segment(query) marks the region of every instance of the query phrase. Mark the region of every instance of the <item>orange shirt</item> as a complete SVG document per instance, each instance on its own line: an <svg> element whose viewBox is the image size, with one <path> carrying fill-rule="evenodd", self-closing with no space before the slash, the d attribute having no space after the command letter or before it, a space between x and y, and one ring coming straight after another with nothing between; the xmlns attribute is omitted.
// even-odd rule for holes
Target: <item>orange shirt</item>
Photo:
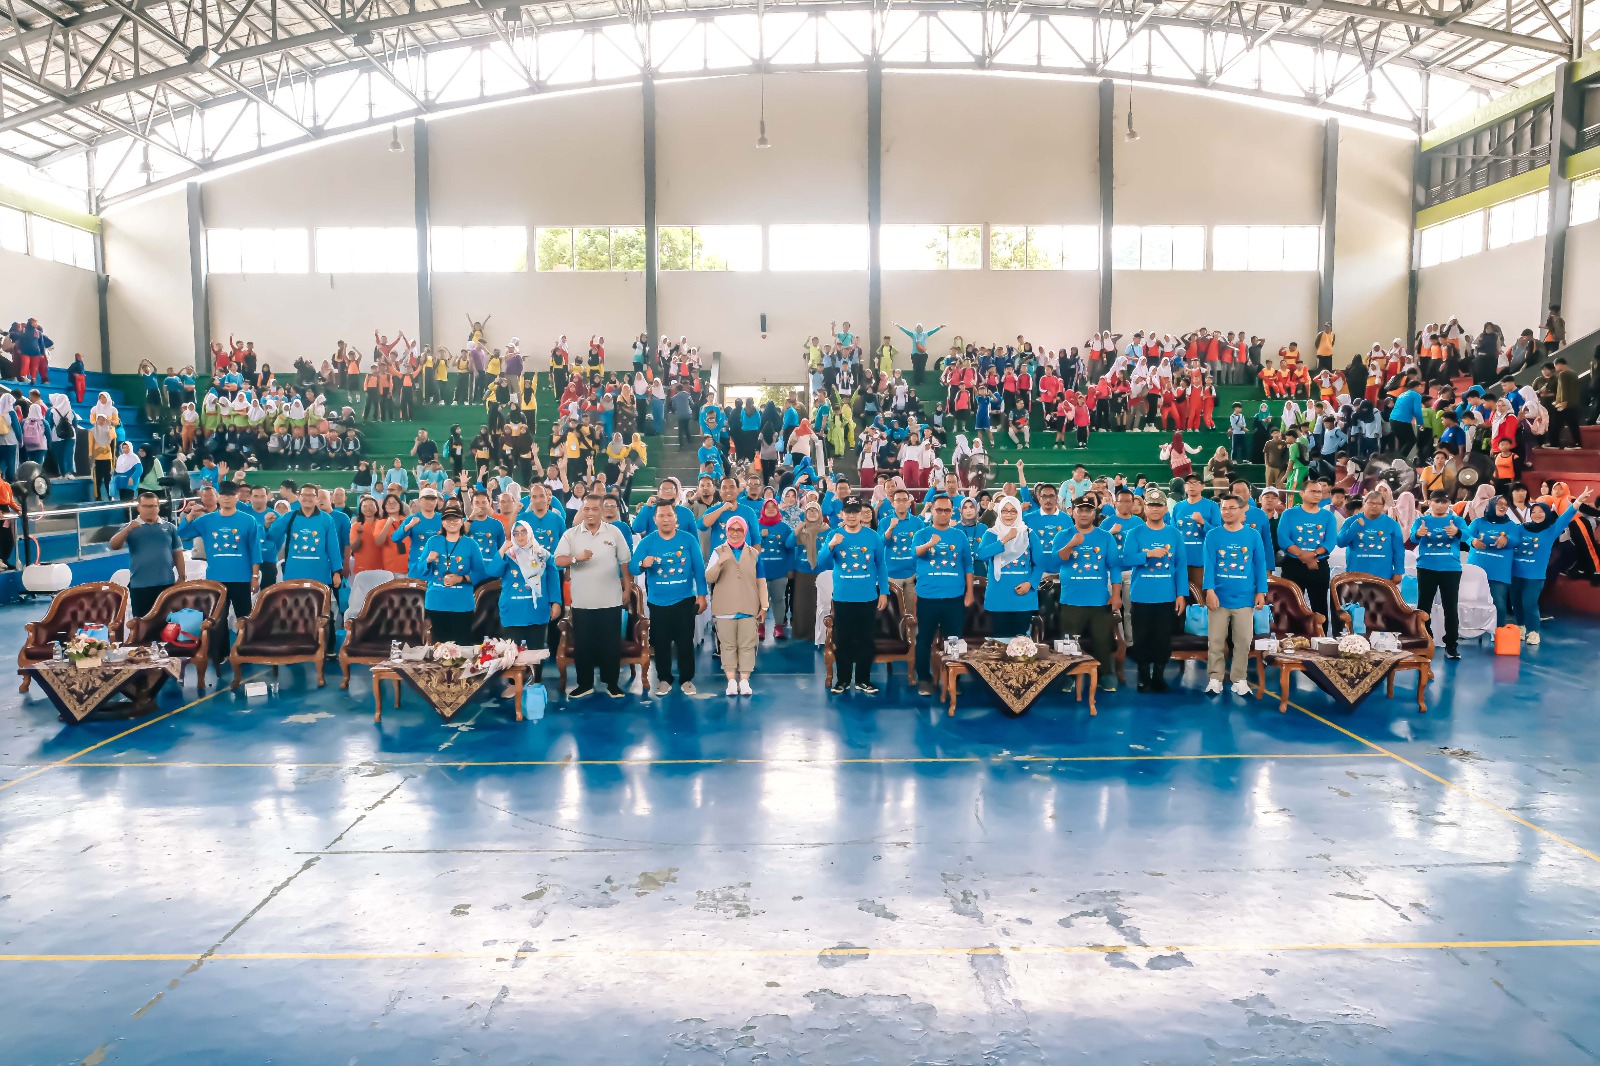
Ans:
<svg viewBox="0 0 1600 1066"><path fill-rule="evenodd" d="M385 524L382 519L370 519L355 524L352 533L360 533L360 545L352 550L353 572L358 573L363 571L388 569L384 562L384 547L389 541L389 533L392 529L386 531Z"/></svg>
<svg viewBox="0 0 1600 1066"><path fill-rule="evenodd" d="M404 575L408 570L408 553L405 545L393 543L392 534L406 519L391 516L385 519L380 531L380 537L382 544L382 569Z"/></svg>

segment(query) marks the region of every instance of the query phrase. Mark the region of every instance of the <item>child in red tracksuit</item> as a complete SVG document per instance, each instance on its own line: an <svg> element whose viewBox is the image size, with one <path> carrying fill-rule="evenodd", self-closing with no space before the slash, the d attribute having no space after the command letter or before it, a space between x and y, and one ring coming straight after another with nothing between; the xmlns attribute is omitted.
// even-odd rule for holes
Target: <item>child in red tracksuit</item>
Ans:
<svg viewBox="0 0 1600 1066"><path fill-rule="evenodd" d="M1161 416L1163 428L1176 430L1184 427L1182 412L1179 406L1176 393L1171 387L1163 388L1161 395L1162 399Z"/></svg>

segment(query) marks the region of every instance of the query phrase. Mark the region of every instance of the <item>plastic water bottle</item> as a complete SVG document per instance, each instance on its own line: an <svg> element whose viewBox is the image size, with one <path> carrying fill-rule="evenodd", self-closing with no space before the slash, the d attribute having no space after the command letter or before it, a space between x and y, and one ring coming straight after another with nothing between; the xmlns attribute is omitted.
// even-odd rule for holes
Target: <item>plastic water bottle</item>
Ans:
<svg viewBox="0 0 1600 1066"><path fill-rule="evenodd" d="M65 656L63 645L60 641L52 641L52 659L57 662L64 660Z"/></svg>
<svg viewBox="0 0 1600 1066"><path fill-rule="evenodd" d="M402 643L398 640L391 640L390 660L394 662L401 662L402 650Z"/></svg>

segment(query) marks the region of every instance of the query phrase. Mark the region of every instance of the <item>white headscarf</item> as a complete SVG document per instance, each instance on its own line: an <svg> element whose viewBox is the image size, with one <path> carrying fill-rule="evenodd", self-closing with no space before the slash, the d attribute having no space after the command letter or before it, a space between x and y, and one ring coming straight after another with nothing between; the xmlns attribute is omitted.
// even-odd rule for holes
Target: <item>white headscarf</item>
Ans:
<svg viewBox="0 0 1600 1066"><path fill-rule="evenodd" d="M537 592L540 588L548 557L548 551L540 545L529 523L525 521L517 521L513 527L512 536L507 542L507 554L517 566L529 588ZM517 530L526 530L532 546L525 548L516 545L516 534Z"/></svg>
<svg viewBox="0 0 1600 1066"><path fill-rule="evenodd" d="M129 472L134 467L139 465L139 457L134 453L131 443L123 442L121 451L116 458L115 469L117 473L122 474Z"/></svg>
<svg viewBox="0 0 1600 1066"><path fill-rule="evenodd" d="M71 403L67 396L63 393L56 393L51 395L50 400L51 409L59 416L70 416L72 413Z"/></svg>
<svg viewBox="0 0 1600 1066"><path fill-rule="evenodd" d="M288 408L287 417L293 420L303 420L306 416L306 410L300 398L297 395L290 403Z"/></svg>
<svg viewBox="0 0 1600 1066"><path fill-rule="evenodd" d="M952 457L952 462L958 462L972 454L972 449L970 444L966 435L962 434L956 435L955 448Z"/></svg>
<svg viewBox="0 0 1600 1066"><path fill-rule="evenodd" d="M1008 542L1004 543L994 569L996 575L1026 552L1029 544L1029 530L1023 520L1023 506L1015 496L1000 496L993 504L996 518L992 531L998 540L1009 529L1017 529L1017 534ZM1018 518L1012 523L1006 523L1003 517L1003 508L1008 502L1016 508Z"/></svg>
<svg viewBox="0 0 1600 1066"><path fill-rule="evenodd" d="M15 408L16 404L15 396L8 390L4 389L0 389L0 420L8 421L11 414Z"/></svg>
<svg viewBox="0 0 1600 1066"><path fill-rule="evenodd" d="M115 419L118 413L107 392L99 392L96 402L91 411L91 419L103 415L109 419Z"/></svg>

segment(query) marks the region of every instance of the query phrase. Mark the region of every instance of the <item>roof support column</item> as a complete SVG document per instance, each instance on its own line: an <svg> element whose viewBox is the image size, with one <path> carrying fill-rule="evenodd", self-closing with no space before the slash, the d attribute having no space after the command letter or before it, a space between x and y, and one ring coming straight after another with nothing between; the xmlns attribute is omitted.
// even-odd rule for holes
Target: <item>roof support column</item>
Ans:
<svg viewBox="0 0 1600 1066"><path fill-rule="evenodd" d="M1318 296L1317 329L1333 321L1338 161L1340 126L1337 118L1325 119L1322 160L1321 205L1321 227L1322 233Z"/></svg>
<svg viewBox="0 0 1600 1066"><path fill-rule="evenodd" d="M418 344L434 345L434 314L431 257L431 205L430 150L428 126L422 117L413 119L414 203L417 251Z"/></svg>
<svg viewBox="0 0 1600 1066"><path fill-rule="evenodd" d="M1542 322L1549 307L1561 305L1563 298L1567 238L1570 220L1572 182L1567 175L1568 161L1575 151L1582 122L1582 88L1570 82L1570 62L1563 62L1554 69L1555 82L1552 100L1547 229L1544 246L1541 298L1538 320Z"/></svg>
<svg viewBox="0 0 1600 1066"><path fill-rule="evenodd" d="M1112 330L1113 294L1112 245L1114 174L1114 81L1102 78L1098 86L1099 258L1098 273L1098 330L1102 332Z"/></svg>
<svg viewBox="0 0 1600 1066"><path fill-rule="evenodd" d="M652 69L647 65L642 76L643 150L643 214L646 246L644 273L644 311L648 351L653 352L660 332L658 295L659 247L657 208L657 124L656 91Z"/></svg>
<svg viewBox="0 0 1600 1066"><path fill-rule="evenodd" d="M212 373L210 349L211 333L208 272L204 248L204 229L202 187L199 182L188 182L186 186L187 225L190 261L194 368L199 375Z"/></svg>
<svg viewBox="0 0 1600 1066"><path fill-rule="evenodd" d="M880 231L882 220L882 114L883 68L880 60L876 56L868 62L866 77L866 110L867 220L869 236L868 287L868 343L866 347L870 361L882 335L882 277Z"/></svg>

